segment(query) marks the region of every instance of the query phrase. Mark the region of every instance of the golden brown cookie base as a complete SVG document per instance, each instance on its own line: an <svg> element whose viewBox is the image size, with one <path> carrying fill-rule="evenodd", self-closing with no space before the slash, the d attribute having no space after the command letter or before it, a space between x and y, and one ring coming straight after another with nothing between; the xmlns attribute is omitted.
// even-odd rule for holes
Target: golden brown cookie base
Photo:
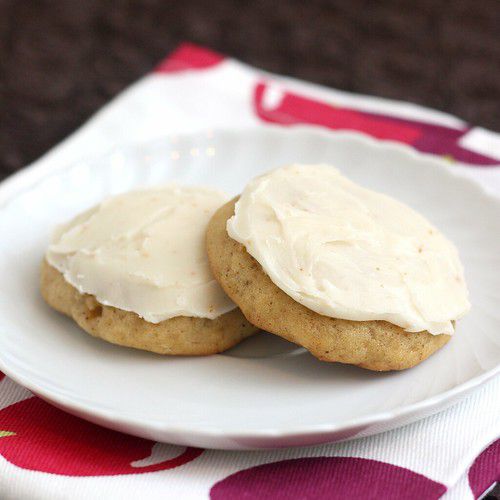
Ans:
<svg viewBox="0 0 500 500"><path fill-rule="evenodd" d="M209 224L207 234L207 249L210 263L213 273L227 294L239 307L248 320L259 328L275 334L304 347L320 360L353 364L367 369L379 371L400 370L412 367L424 360L450 340L448 335L433 335L426 331L415 333L408 333L399 327L384 321L369 321L359 322L332 318L318 314L295 301L272 282L260 265L246 250L244 246L229 237L226 230L226 222L234 213L235 198L219 209L212 218Z"/></svg>
<svg viewBox="0 0 500 500"><path fill-rule="evenodd" d="M141 318L137 314L101 304L91 295L83 295L65 280L62 274L44 260L41 271L41 292L46 302L56 310L74 319L78 325L91 335L115 344L146 350L161 354L180 355L209 355L227 350L258 330L247 321L239 309L235 309L212 320L211 319L180 316L163 321L157 324L150 323Z"/></svg>

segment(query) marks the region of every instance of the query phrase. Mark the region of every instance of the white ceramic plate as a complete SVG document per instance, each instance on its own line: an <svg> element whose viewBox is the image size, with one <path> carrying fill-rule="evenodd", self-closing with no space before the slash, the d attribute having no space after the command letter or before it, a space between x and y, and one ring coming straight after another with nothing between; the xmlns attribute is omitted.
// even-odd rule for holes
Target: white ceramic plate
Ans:
<svg viewBox="0 0 500 500"><path fill-rule="evenodd" d="M286 129L264 128L244 131L223 131L160 139L146 144L116 149L108 155L46 173L33 168L16 175L0 187L0 270L2 281L0 293L0 368L15 380L52 403L72 413L108 427L144 437L178 444L233 449L306 445L363 436L391 429L444 409L500 371L500 314L498 304L500 289L500 204L471 181L454 174L450 164L393 143L379 142L355 133L329 133L306 128ZM425 362L407 372L375 373L352 367L320 362L295 346L263 332L225 354L201 358L166 357L111 345L87 335L72 322L46 307L38 292L38 269L53 226L108 196L136 187L174 180L181 183L213 185L235 195L254 175L290 162L330 162L360 184L392 195L420 211L458 245L471 294L472 310L459 324L453 341Z"/></svg>

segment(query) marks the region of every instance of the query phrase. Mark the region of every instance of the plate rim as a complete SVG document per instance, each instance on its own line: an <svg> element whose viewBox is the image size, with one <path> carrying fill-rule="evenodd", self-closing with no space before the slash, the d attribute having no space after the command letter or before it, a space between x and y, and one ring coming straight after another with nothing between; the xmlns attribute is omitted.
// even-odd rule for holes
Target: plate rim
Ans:
<svg viewBox="0 0 500 500"><path fill-rule="evenodd" d="M0 350L0 369L10 378L33 393L73 414L90 416L100 421L100 425L142 428L146 427L160 432L209 438L242 439L310 437L321 434L330 434L387 423L396 420L408 419L408 423L426 415L412 419L412 415L430 410L427 415L435 413L457 402L500 373L500 362L492 368L452 388L414 403L400 406L390 410L331 423L286 426L286 428L265 428L254 430L241 429L228 431L223 428L215 426L193 428L189 426L172 425L155 419L144 419L104 408L98 405L83 402L77 398L63 394L35 380L29 379L29 371L16 364L16 360L9 360ZM451 165L448 160L431 154L418 152L410 146L396 141L376 139L366 134L353 131L332 131L312 126L304 125L285 127L274 125L262 125L232 129L224 128L209 129L215 135L238 135L243 133L289 135L306 133L321 136L325 139L349 139L377 149L387 148L398 151L414 159L430 162L447 175L455 177L482 196L486 197L500 209L500 198L484 188L481 184L452 166L462 165L468 168L478 168L457 162ZM177 138L191 138L200 137L204 130L183 133L163 134L147 140L117 144L98 154L85 156L78 160L62 165L48 163L39 165L37 162L8 177L0 183L0 211L4 209L11 201L51 175L70 169L81 163L98 161L124 149L139 148L173 136Z"/></svg>

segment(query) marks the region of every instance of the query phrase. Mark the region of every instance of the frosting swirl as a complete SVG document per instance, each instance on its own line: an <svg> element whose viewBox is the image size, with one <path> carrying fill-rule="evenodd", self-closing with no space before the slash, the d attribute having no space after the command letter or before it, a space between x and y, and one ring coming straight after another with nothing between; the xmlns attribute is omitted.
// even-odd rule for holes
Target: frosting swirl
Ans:
<svg viewBox="0 0 500 500"><path fill-rule="evenodd" d="M277 169L255 179L247 185L235 207L235 214L227 223L228 235L245 246L247 250L261 265L274 284L296 301L321 315L357 321L384 320L399 326L409 332L428 331L432 334L453 334L453 323L469 310L468 294L459 257L455 246L423 217L407 206L387 196L361 187L340 174L338 170L328 165L293 165Z"/></svg>
<svg viewBox="0 0 500 500"><path fill-rule="evenodd" d="M225 195L212 189L197 187L181 187L171 185L161 187L134 191L109 198L97 206L79 215L68 223L56 229L46 255L47 261L62 273L67 281L82 293L94 294L100 303L136 313L148 322L155 323L177 316L203 317L213 319L236 307L225 294L211 273L205 250L205 233L207 224L213 214L227 199Z"/></svg>

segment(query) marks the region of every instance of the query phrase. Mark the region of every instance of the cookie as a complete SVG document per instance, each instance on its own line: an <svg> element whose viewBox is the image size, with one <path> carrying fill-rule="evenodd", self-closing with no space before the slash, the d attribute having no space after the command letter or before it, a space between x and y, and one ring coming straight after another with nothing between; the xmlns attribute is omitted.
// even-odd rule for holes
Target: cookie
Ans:
<svg viewBox="0 0 500 500"><path fill-rule="evenodd" d="M247 321L239 309L234 309L214 319L180 316L168 319L155 324L146 321L136 314L113 307L100 304L93 295L83 294L66 281L59 271L44 260L41 271L41 293L47 304L62 313L74 319L81 328L91 335L112 343L162 354L177 355L207 355L219 353L232 347L258 330Z"/></svg>
<svg viewBox="0 0 500 500"><path fill-rule="evenodd" d="M295 301L273 283L256 260L246 251L245 247L228 236L226 228L227 221L234 213L236 198L223 206L215 213L209 223L206 240L209 260L212 272L226 293L239 307L245 316L253 325L304 347L317 358L324 361L350 364L377 371L401 370L412 367L423 361L446 343L451 337L445 334L433 335L426 331L411 333L407 332L400 327L384 321L353 321L328 317L318 314Z"/></svg>

